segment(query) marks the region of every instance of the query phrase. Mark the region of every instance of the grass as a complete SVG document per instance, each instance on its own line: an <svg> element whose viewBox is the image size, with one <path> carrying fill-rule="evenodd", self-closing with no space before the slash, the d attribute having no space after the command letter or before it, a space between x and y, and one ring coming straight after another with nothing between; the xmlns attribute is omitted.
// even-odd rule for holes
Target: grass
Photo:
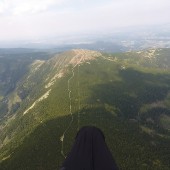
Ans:
<svg viewBox="0 0 170 170"><path fill-rule="evenodd" d="M162 114L160 118L160 123L162 126L164 128L168 130L170 130L170 116Z"/></svg>
<svg viewBox="0 0 170 170"><path fill-rule="evenodd" d="M0 101L2 101L4 97L5 96L1 96L0 94Z"/></svg>

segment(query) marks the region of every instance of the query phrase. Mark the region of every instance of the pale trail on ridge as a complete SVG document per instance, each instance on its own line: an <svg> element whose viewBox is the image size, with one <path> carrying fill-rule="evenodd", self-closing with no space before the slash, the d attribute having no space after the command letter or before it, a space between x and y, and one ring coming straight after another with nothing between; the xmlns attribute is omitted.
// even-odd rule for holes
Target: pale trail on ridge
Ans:
<svg viewBox="0 0 170 170"><path fill-rule="evenodd" d="M66 156L64 152L64 141L65 135L71 126L73 122L74 119L72 111L72 102L71 93L70 86L70 82L74 77L74 69L77 65L78 67L78 101L79 99L78 104L79 106L78 107L79 111L78 109L78 130L79 128L80 119L79 121L80 116L80 112L79 114L80 108L80 100L79 85L79 65L81 62L83 58L82 56L79 61L72 67L72 75L68 80L68 95L70 102L70 108L69 108L70 110L71 120L68 126L61 137L60 138L61 143L62 141L61 152L62 155L65 159L66 157ZM78 53L75 57L74 55L74 58L78 58L81 54L83 57L82 53Z"/></svg>
<svg viewBox="0 0 170 170"><path fill-rule="evenodd" d="M77 61L76 62L71 61L70 64L74 64L75 63L75 64L72 68L72 75L68 80L68 95L70 102L70 110L71 120L68 126L61 137L60 138L61 143L62 141L61 148L61 154L65 159L66 157L66 156L64 152L64 143L65 135L71 126L74 120L73 114L72 111L72 102L70 86L70 82L74 77L74 69L77 65L78 67L78 83L77 81L78 89L78 119L77 123L78 127L77 130L79 130L80 122L80 94L79 83L80 85L79 80L79 69L80 63L84 61L85 62L87 60L92 60L95 58L89 58L88 54L86 57L86 52L82 49L76 52L79 53L75 55L73 59L73 60L77 58ZM100 56L105 59L101 54L98 54L96 55ZM98 57L96 56L94 55L94 56L94 57ZM93 51L93 55L94 53ZM79 58L80 56L80 60Z"/></svg>

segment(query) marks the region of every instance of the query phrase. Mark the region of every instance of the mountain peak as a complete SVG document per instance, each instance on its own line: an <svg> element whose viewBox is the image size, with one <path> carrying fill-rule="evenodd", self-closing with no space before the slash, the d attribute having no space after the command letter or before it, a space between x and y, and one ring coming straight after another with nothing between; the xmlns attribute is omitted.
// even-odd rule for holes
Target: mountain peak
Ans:
<svg viewBox="0 0 170 170"><path fill-rule="evenodd" d="M58 66L58 62L62 62L63 65L67 65L72 64L70 65L77 66L75 65L80 64L91 61L92 60L94 60L102 55L100 52L91 50L81 49L74 49L58 54L53 58L49 60L49 62L56 63L56 66Z"/></svg>
<svg viewBox="0 0 170 170"><path fill-rule="evenodd" d="M90 50L80 49L74 49L70 51L70 52L74 54L72 58L69 63L70 64L75 65L86 62L87 61L89 61L94 60L102 55L100 52Z"/></svg>

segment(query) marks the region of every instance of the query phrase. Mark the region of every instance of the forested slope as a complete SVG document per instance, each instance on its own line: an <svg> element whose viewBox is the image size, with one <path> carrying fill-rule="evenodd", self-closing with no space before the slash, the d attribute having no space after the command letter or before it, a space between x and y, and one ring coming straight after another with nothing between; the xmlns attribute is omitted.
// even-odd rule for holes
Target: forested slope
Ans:
<svg viewBox="0 0 170 170"><path fill-rule="evenodd" d="M56 56L45 62L32 74L28 74L22 82L25 83L24 87L30 90L14 116L12 116L1 125L1 139L0 169L43 169L47 170L58 169L64 159L62 153L62 143L61 139L63 139L63 152L66 156L74 142L74 138L78 130L85 125L94 125L102 129L105 135L107 143L120 169L127 170L137 169L142 170L152 170L159 169L166 170L170 169L170 147L169 145L170 139L170 59L168 49L154 50L116 54L102 54L98 52L83 50L72 50Z"/></svg>

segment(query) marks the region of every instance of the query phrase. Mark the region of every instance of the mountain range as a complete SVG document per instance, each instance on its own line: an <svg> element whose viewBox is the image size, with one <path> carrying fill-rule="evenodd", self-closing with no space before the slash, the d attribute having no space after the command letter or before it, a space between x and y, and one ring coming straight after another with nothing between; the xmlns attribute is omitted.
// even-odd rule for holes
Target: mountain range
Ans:
<svg viewBox="0 0 170 170"><path fill-rule="evenodd" d="M89 125L93 125L98 127L104 132L108 146L111 151L113 156L121 170L130 170L134 169L143 170L166 170L170 169L170 105L170 48L154 48L145 50L113 53L81 49L75 49L63 52L57 53L53 51L40 51L25 49L20 50L20 52L4 52L4 50L0 50L0 169L5 170L43 170L57 170L70 150L77 132L82 126Z"/></svg>

